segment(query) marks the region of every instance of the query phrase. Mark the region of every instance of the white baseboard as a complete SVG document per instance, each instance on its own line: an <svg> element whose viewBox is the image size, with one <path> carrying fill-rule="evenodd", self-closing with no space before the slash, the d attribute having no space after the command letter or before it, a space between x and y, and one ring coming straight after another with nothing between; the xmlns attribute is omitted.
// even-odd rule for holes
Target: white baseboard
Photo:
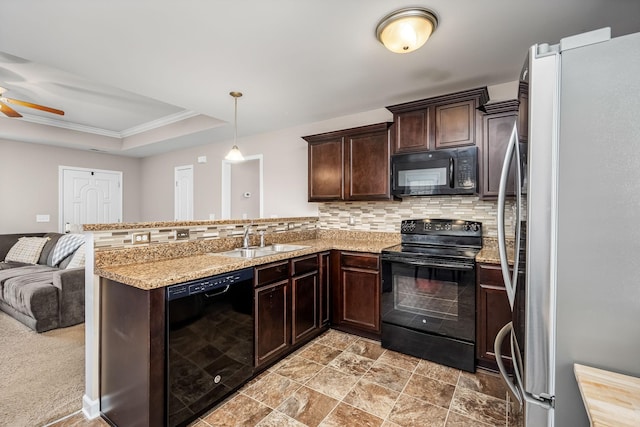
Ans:
<svg viewBox="0 0 640 427"><path fill-rule="evenodd" d="M90 399L87 395L83 395L83 407L82 411L85 417L90 420L100 417L100 400L98 399L94 400Z"/></svg>

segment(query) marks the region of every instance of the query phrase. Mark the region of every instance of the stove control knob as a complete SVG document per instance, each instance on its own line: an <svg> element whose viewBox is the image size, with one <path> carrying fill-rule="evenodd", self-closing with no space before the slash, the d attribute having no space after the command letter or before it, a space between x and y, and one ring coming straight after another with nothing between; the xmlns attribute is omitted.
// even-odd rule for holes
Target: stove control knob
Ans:
<svg viewBox="0 0 640 427"><path fill-rule="evenodd" d="M451 230L452 227L451 224L445 224L444 227L445 230Z"/></svg>
<svg viewBox="0 0 640 427"><path fill-rule="evenodd" d="M402 224L401 228L403 232L414 231L415 229L415 222L409 222Z"/></svg>
<svg viewBox="0 0 640 427"><path fill-rule="evenodd" d="M479 228L478 225L479 224L473 223L470 225L470 229L473 231L478 231Z"/></svg>

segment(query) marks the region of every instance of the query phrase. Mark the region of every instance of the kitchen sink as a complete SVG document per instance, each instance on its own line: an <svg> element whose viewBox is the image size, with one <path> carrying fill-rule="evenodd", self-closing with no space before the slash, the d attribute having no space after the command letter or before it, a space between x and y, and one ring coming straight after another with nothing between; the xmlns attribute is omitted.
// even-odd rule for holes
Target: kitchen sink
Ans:
<svg viewBox="0 0 640 427"><path fill-rule="evenodd" d="M300 245L284 244L273 244L262 248L264 249L268 249L274 252L287 252L304 249L308 248L309 246Z"/></svg>
<svg viewBox="0 0 640 427"><path fill-rule="evenodd" d="M250 259L273 255L280 253L304 249L310 246L283 244L274 244L269 246L261 247L239 248L223 252L217 252L212 255L217 255L230 257Z"/></svg>

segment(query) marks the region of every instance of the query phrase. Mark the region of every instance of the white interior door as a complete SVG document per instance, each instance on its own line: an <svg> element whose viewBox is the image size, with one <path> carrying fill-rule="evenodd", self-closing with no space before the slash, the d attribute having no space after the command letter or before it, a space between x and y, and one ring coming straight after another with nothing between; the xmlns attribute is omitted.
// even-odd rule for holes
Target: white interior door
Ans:
<svg viewBox="0 0 640 427"><path fill-rule="evenodd" d="M111 223L122 222L122 172L116 171L96 170L61 166L59 171L60 177L60 187L61 191L60 200L61 211L59 225L60 232L75 232L80 231L80 224Z"/></svg>
<svg viewBox="0 0 640 427"><path fill-rule="evenodd" d="M180 166L175 168L175 221L184 221L193 220L193 165L189 165L185 166Z"/></svg>

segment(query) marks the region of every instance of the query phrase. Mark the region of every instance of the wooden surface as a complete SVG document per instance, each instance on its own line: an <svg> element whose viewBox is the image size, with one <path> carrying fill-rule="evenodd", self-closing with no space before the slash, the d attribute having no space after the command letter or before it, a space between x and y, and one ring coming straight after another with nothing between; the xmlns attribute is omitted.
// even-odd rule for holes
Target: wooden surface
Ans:
<svg viewBox="0 0 640 427"><path fill-rule="evenodd" d="M574 364L574 371L592 427L613 427L640 426L640 378L615 373L578 364Z"/></svg>

